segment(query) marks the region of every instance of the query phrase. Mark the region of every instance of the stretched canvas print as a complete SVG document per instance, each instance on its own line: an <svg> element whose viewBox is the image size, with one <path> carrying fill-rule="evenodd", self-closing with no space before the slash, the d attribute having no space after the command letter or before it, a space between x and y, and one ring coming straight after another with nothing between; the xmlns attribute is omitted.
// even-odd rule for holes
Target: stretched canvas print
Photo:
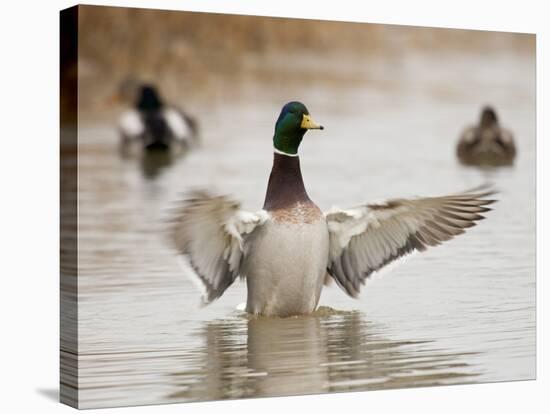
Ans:
<svg viewBox="0 0 550 414"><path fill-rule="evenodd" d="M61 12L61 401L74 407L89 408L388 389L535 379L536 371L535 326L535 35L528 34L94 6L76 6Z"/></svg>

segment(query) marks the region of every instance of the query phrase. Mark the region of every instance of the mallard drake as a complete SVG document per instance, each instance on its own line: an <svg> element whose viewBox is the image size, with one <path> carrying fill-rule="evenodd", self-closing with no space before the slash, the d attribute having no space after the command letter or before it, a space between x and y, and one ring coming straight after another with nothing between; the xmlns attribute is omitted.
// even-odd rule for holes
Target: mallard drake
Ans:
<svg viewBox="0 0 550 414"><path fill-rule="evenodd" d="M186 273L198 284L203 293L203 303L208 303L220 297L238 276L246 280L247 288L246 311L252 314L286 316L310 313L316 309L327 272L350 297L357 297L366 279L389 263L415 250L423 251L464 232L466 228L472 227L491 208L485 207L495 201L485 198L494 193L482 188L446 196L409 199L395 199L376 204L364 204L348 209L333 208L324 214L307 194L302 177L298 149L307 130L324 128L315 123L305 105L299 102L290 102L284 106L276 122L273 141L274 157L263 208L255 213L242 210L239 203L225 196L215 196L203 191L194 192L177 206L171 221L170 237Z"/></svg>
<svg viewBox="0 0 550 414"><path fill-rule="evenodd" d="M457 155L460 161L466 165L491 166L512 165L516 155L516 149L512 133L508 130L500 126L498 120L495 110L491 106L487 106L482 109L479 124L466 129L461 136L457 146Z"/></svg>
<svg viewBox="0 0 550 414"><path fill-rule="evenodd" d="M141 144L142 148L148 150L160 149L164 150L168 149L177 150L188 149L197 143L198 133L197 123L193 118L175 106L166 104L161 97L156 87L150 84L141 83L133 79L128 79L121 84L116 98L133 106L121 115L118 125L121 137L121 143L123 150L136 143Z"/></svg>

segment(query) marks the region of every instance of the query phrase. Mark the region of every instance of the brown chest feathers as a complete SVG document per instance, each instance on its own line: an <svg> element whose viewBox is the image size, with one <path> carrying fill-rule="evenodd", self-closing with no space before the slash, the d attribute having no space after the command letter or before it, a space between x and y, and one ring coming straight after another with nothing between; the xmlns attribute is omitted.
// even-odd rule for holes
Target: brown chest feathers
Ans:
<svg viewBox="0 0 550 414"><path fill-rule="evenodd" d="M269 211L272 218L275 222L283 223L302 224L310 224L319 221L323 216L321 210L312 202L310 200L303 202L298 202L285 208L274 209Z"/></svg>

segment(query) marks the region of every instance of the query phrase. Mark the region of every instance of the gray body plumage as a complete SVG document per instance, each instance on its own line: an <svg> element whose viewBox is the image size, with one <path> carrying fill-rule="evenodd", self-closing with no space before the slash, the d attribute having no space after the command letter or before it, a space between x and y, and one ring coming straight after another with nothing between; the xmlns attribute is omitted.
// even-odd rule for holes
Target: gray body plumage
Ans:
<svg viewBox="0 0 550 414"><path fill-rule="evenodd" d="M325 218L321 215L312 223L282 222L270 219L255 231L247 241L243 266L243 273L246 277L248 294L246 311L253 314L286 316L309 313L316 309L326 273L329 247L329 234Z"/></svg>

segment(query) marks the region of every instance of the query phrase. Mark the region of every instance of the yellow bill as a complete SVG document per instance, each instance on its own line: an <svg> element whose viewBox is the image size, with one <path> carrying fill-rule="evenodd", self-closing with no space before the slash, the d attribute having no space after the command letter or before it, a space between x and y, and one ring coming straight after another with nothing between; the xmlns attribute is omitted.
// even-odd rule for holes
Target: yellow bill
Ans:
<svg viewBox="0 0 550 414"><path fill-rule="evenodd" d="M322 126L314 122L310 115L308 115L304 114L302 120L301 124L301 128L306 129L318 129L322 130L325 128Z"/></svg>

